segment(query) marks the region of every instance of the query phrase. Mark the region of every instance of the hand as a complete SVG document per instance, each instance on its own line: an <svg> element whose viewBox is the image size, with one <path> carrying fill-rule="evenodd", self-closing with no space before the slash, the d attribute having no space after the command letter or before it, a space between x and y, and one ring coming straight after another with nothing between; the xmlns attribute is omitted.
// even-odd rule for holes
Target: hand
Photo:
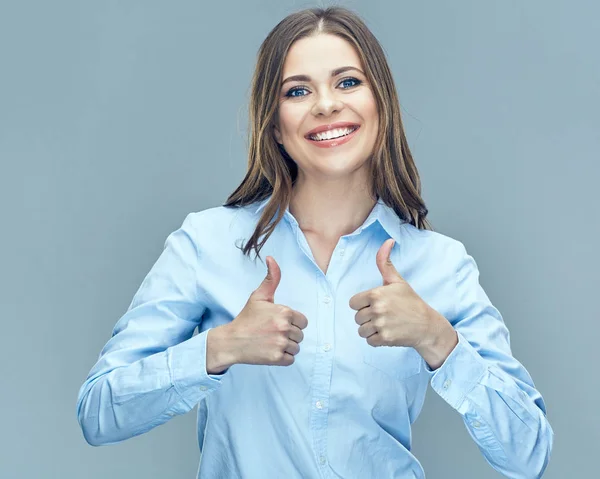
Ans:
<svg viewBox="0 0 600 479"><path fill-rule="evenodd" d="M383 278L383 285L354 295L350 300L349 304L352 309L356 310L355 320L359 327L358 331L360 336L366 339L368 344L372 346L408 346L416 349L423 344L432 340L438 325L439 316L412 288L401 276L397 271L389 258L395 240L389 239L382 245L377 254L376 261Z"/></svg>
<svg viewBox="0 0 600 479"><path fill-rule="evenodd" d="M302 331L308 324L308 320L303 314L284 305L274 304L274 295L281 278L281 271L274 258L266 256L268 272L266 277L256 290L251 294L244 308L234 320L226 325L229 343L232 351L236 351L236 363L289 366L294 363L294 357L299 351L299 343L305 338Z"/></svg>

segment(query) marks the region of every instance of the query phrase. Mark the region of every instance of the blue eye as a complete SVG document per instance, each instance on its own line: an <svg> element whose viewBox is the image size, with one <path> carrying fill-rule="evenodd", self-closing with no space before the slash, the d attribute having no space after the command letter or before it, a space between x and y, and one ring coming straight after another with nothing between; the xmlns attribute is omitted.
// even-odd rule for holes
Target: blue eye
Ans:
<svg viewBox="0 0 600 479"><path fill-rule="evenodd" d="M295 87L291 89L290 89L286 95L286 96L291 97L306 96L304 95L294 95L293 93L297 92L298 91L306 90L305 88L301 87Z"/></svg>
<svg viewBox="0 0 600 479"><path fill-rule="evenodd" d="M353 85L349 85L351 86L355 86L361 83L361 81L355 78L351 77L349 78L343 79L341 83L352 82L357 82Z"/></svg>
<svg viewBox="0 0 600 479"><path fill-rule="evenodd" d="M352 77L348 77L340 81L339 85L345 84L346 86L348 82L352 83L346 87L341 89L346 90L353 87L360 85L362 81L356 78ZM304 94L300 95L296 95L293 93L307 90L307 88L303 86L295 86L289 90L285 95L287 97L297 98L298 97L307 96Z"/></svg>

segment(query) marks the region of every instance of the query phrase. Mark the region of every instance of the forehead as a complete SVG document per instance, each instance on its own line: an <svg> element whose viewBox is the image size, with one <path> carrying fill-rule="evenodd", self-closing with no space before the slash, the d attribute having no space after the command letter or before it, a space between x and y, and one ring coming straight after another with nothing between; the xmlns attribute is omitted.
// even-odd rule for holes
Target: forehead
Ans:
<svg viewBox="0 0 600 479"><path fill-rule="evenodd" d="M284 76L299 74L309 74L329 73L330 70L340 66L354 66L361 69L362 65L359 56L353 45L344 39L335 35L327 34L320 34L303 38L293 43L289 50L284 62L283 71Z"/></svg>

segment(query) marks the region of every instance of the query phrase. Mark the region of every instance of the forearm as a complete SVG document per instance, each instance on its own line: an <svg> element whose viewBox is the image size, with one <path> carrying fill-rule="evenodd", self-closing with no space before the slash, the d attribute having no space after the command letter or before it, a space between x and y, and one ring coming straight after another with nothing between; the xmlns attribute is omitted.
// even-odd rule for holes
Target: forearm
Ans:
<svg viewBox="0 0 600 479"><path fill-rule="evenodd" d="M435 370L439 368L458 344L458 337L455 330L446 318L432 308L428 308L427 314L430 316L428 321L431 325L429 333L419 345L415 347L417 351L423 358L431 369Z"/></svg>
<svg viewBox="0 0 600 479"><path fill-rule="evenodd" d="M80 390L77 407L78 419L87 442L92 445L104 445L119 442L147 431L167 421L174 416L186 413L194 407L196 403L220 385L219 378L209 376L205 369L206 365L206 350L204 346L209 330L163 351L136 360L130 358L135 354L130 350L118 350L108 353L101 358Z"/></svg>
<svg viewBox="0 0 600 479"><path fill-rule="evenodd" d="M540 394L535 389L523 366L510 368L518 371L514 376L507 373L493 363L483 358L463 336L458 333L459 343L436 371L429 371L432 376L431 386L444 400L461 414L466 427L489 463L498 471L511 478L537 478L546 468L553 445L553 432L545 414L545 406Z"/></svg>
<svg viewBox="0 0 600 479"><path fill-rule="evenodd" d="M103 445L115 443L144 432L168 420L170 407L181 399L172 387L167 364L167 352L163 351L135 362L129 365L116 368L86 383L81 393L78 408L78 418L86 440L91 445ZM152 370L152 378L147 374Z"/></svg>
<svg viewBox="0 0 600 479"><path fill-rule="evenodd" d="M468 395L458 409L466 426L490 464L507 477L522 479L539 478L547 466L553 446L554 433L544 412L536 405L534 401L515 384L508 381L504 382L494 375L488 372Z"/></svg>

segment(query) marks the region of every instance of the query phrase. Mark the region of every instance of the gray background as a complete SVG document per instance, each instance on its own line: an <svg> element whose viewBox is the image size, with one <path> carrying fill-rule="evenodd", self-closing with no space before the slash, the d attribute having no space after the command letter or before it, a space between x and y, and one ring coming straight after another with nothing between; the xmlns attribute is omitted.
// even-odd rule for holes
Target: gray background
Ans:
<svg viewBox="0 0 600 479"><path fill-rule="evenodd" d="M77 423L75 411L77 391L142 280L160 254L167 235L180 226L186 214L222 204L243 177L246 166L246 116L250 80L257 49L269 30L290 12L320 3L275 0L214 2L102 1L0 1L0 212L2 216L0 298L2 308L0 478L194 478L199 458L195 432L195 409L139 437L115 445L96 448L87 445ZM600 434L595 348L600 330L598 307L599 231L598 213L600 77L597 3L557 1L362 1L337 2L358 11L385 47L396 80L409 141L423 180L423 193L435 230L463 241L481 269L481 283L510 328L514 355L527 367L545 400L556 438L547 478L587 478L595 475ZM414 450L430 479L501 477L485 461L455 412L430 389L424 409L414 428Z"/></svg>

